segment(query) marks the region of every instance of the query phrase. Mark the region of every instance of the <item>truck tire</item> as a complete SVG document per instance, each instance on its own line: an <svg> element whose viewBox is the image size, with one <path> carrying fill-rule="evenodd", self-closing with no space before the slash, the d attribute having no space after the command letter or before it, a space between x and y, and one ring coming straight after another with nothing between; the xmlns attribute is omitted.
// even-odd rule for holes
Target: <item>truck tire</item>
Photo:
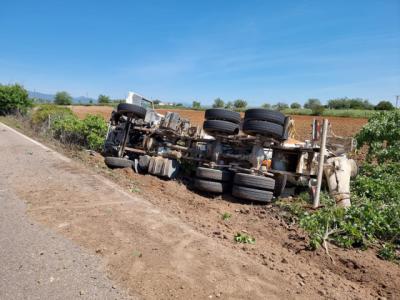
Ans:
<svg viewBox="0 0 400 300"><path fill-rule="evenodd" d="M106 165L111 168L131 168L133 165L133 161L124 158L116 157L112 157L108 156L110 157L105 157L105 161L104 159Z"/></svg>
<svg viewBox="0 0 400 300"><path fill-rule="evenodd" d="M121 114L131 114L141 119L144 119L146 114L146 108L140 106L127 103L120 103L117 108L117 112Z"/></svg>
<svg viewBox="0 0 400 300"><path fill-rule="evenodd" d="M196 170L196 177L205 179L209 179L217 181L226 182L227 182L231 181L232 177L232 173L230 171L224 170L213 169L209 168L199 167Z"/></svg>
<svg viewBox="0 0 400 300"><path fill-rule="evenodd" d="M232 189L232 195L235 197L247 200L262 202L268 203L272 201L273 197L273 192L269 191L255 189L236 185L234 185Z"/></svg>
<svg viewBox="0 0 400 300"><path fill-rule="evenodd" d="M205 112L205 119L208 120L223 120L238 124L241 122L241 118L240 113L229 110L215 108L217 109L207 109Z"/></svg>
<svg viewBox="0 0 400 300"><path fill-rule="evenodd" d="M239 133L239 125L228 121L218 120L205 120L203 124L203 128L206 132L211 133L218 133L230 135L235 135Z"/></svg>
<svg viewBox="0 0 400 300"><path fill-rule="evenodd" d="M246 119L243 124L243 132L250 135L254 135L258 134L263 136L272 137L277 139L281 139L283 136L283 132L284 130L282 125L280 125L266 121L258 120L248 120Z"/></svg>
<svg viewBox="0 0 400 300"><path fill-rule="evenodd" d="M263 109L248 109L245 113L245 120L258 120L271 122L283 126L285 122L285 115L280 112Z"/></svg>
<svg viewBox="0 0 400 300"><path fill-rule="evenodd" d="M225 182L220 182L204 180L203 179L195 178L194 185L195 188L202 191L214 193L219 193L219 194L223 193L227 191L229 187L229 184Z"/></svg>
<svg viewBox="0 0 400 300"><path fill-rule="evenodd" d="M241 173L236 173L234 179L234 184L239 186L243 186L247 187L273 191L275 187L275 180L272 178L264 176L253 175L249 174Z"/></svg>

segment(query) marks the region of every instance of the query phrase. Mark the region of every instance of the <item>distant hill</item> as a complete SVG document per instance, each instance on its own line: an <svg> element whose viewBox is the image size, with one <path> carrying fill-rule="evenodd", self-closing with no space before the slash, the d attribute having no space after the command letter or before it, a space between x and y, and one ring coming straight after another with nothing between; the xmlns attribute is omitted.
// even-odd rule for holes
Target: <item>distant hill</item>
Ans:
<svg viewBox="0 0 400 300"><path fill-rule="evenodd" d="M29 97L32 98L43 100L47 102L48 101L53 101L54 99L54 95L51 94L47 94L34 91L28 91Z"/></svg>
<svg viewBox="0 0 400 300"><path fill-rule="evenodd" d="M47 94L39 92L33 91L28 91L29 97L41 100L44 102L50 102L54 101L54 99L55 95L51 94ZM79 103L86 104L91 102L95 103L98 101L96 100L88 97L80 96L78 97L73 97L73 103Z"/></svg>

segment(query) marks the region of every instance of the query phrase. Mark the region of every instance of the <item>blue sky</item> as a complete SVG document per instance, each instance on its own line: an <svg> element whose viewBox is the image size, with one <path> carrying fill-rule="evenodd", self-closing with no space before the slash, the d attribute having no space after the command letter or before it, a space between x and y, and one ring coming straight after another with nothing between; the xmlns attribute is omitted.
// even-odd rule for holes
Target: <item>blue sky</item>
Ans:
<svg viewBox="0 0 400 300"><path fill-rule="evenodd" d="M164 100L191 103L194 99L209 105L217 96L226 100L245 99L251 104L303 101L312 97L323 100L344 96L368 98L375 103L383 98L394 102L394 95L400 94L400 0L324 1L218 1L34 1L2 0L0 7L0 83L20 82L28 89L49 93L65 90L76 96L97 97L101 93L116 98L124 98L129 89L149 97Z"/></svg>

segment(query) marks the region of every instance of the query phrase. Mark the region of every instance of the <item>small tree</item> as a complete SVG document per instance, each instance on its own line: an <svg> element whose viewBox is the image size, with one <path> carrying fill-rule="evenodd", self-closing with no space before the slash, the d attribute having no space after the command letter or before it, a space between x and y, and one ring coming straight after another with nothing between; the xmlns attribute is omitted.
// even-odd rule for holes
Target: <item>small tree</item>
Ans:
<svg viewBox="0 0 400 300"><path fill-rule="evenodd" d="M364 145L368 145L367 161L372 161L376 159L381 163L391 161L396 162L400 162L400 110L395 110L393 111L387 111L374 114L355 137L357 141L357 147L360 148Z"/></svg>
<svg viewBox="0 0 400 300"><path fill-rule="evenodd" d="M238 100L235 100L233 104L236 109L243 109L247 107L247 102L245 100L241 99L236 99Z"/></svg>
<svg viewBox="0 0 400 300"><path fill-rule="evenodd" d="M201 104L200 101L193 101L192 106L192 107L197 109L201 108Z"/></svg>
<svg viewBox="0 0 400 300"><path fill-rule="evenodd" d="M228 101L225 105L225 109L231 109L229 110L233 109L233 103L230 101Z"/></svg>
<svg viewBox="0 0 400 300"><path fill-rule="evenodd" d="M392 103L388 101L383 100L381 101L375 106L375 110L394 110L394 107Z"/></svg>
<svg viewBox="0 0 400 300"><path fill-rule="evenodd" d="M312 115L316 116L320 116L324 114L323 113L325 109L326 108L322 105L313 105L311 109L312 109Z"/></svg>
<svg viewBox="0 0 400 300"><path fill-rule="evenodd" d="M291 109L300 109L301 107L301 105L299 103L295 102L293 102L290 106Z"/></svg>
<svg viewBox="0 0 400 300"><path fill-rule="evenodd" d="M101 104L106 104L111 102L111 100L108 96L100 94L98 97L98 103Z"/></svg>
<svg viewBox="0 0 400 300"><path fill-rule="evenodd" d="M276 103L278 104L273 105L273 109L280 111L285 109L289 108L288 104L280 102Z"/></svg>
<svg viewBox="0 0 400 300"><path fill-rule="evenodd" d="M224 101L220 98L216 98L214 101L213 108L223 108L224 106Z"/></svg>
<svg viewBox="0 0 400 300"><path fill-rule="evenodd" d="M21 85L15 84L13 85L0 85L0 114L7 114L19 112L21 113L25 113L28 107L32 106L32 102L29 98L28 93Z"/></svg>
<svg viewBox="0 0 400 300"><path fill-rule="evenodd" d="M271 109L271 105L269 103L265 103L261 105L262 108L267 109Z"/></svg>
<svg viewBox="0 0 400 300"><path fill-rule="evenodd" d="M71 105L72 103L72 98L69 93L68 93L65 91L60 91L62 92L57 92L55 96L54 103L58 105Z"/></svg>
<svg viewBox="0 0 400 300"><path fill-rule="evenodd" d="M309 98L305 104L304 103L304 108L308 109L312 109L314 105L315 106L320 106L321 104L320 100L319 99L311 98L310 99Z"/></svg>

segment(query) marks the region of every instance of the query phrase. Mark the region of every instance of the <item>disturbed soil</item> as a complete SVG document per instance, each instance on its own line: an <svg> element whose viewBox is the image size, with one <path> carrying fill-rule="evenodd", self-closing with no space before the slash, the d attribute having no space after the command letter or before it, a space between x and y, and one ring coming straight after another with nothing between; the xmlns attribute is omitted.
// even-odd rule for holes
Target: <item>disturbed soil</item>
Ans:
<svg viewBox="0 0 400 300"><path fill-rule="evenodd" d="M329 119L333 133L338 136L347 137L353 136L360 130L363 125L367 123L368 119L360 118L326 117ZM322 119L321 117L307 116L300 116L296 115L291 117L295 120L295 139L301 140L310 139L311 133L311 126L313 119ZM88 114L98 114L102 116L108 121L113 107L103 106L71 106L71 108L78 117L83 118ZM190 120L193 125L201 125L204 120L204 111L187 110L183 109L179 110L173 109L168 110L166 109L158 109L157 112L164 114L168 111L178 112L182 117Z"/></svg>
<svg viewBox="0 0 400 300"><path fill-rule="evenodd" d="M126 189L143 197L157 206L178 217L197 231L202 233L235 251L243 253L266 268L280 272L286 278L296 283L296 288L291 292L293 296L303 298L306 290L311 289L322 297L335 299L350 298L355 299L384 297L395 300L400 294L400 289L397 283L400 282L400 267L394 263L383 261L376 257L376 249L370 249L365 251L342 249L333 245L329 246L330 259L322 248L314 252L308 249L308 236L289 218L287 213L274 205L259 205L238 200L229 195L215 196L194 191L191 186L191 178L182 178L177 181L166 181L150 175L135 174L131 169L111 170L104 166L103 158L96 154L90 155L86 154L79 157L84 163L96 168L103 174L112 178ZM256 238L256 245L240 244L233 242L233 236L240 231ZM226 213L231 214L230 218L224 221L222 216Z"/></svg>

